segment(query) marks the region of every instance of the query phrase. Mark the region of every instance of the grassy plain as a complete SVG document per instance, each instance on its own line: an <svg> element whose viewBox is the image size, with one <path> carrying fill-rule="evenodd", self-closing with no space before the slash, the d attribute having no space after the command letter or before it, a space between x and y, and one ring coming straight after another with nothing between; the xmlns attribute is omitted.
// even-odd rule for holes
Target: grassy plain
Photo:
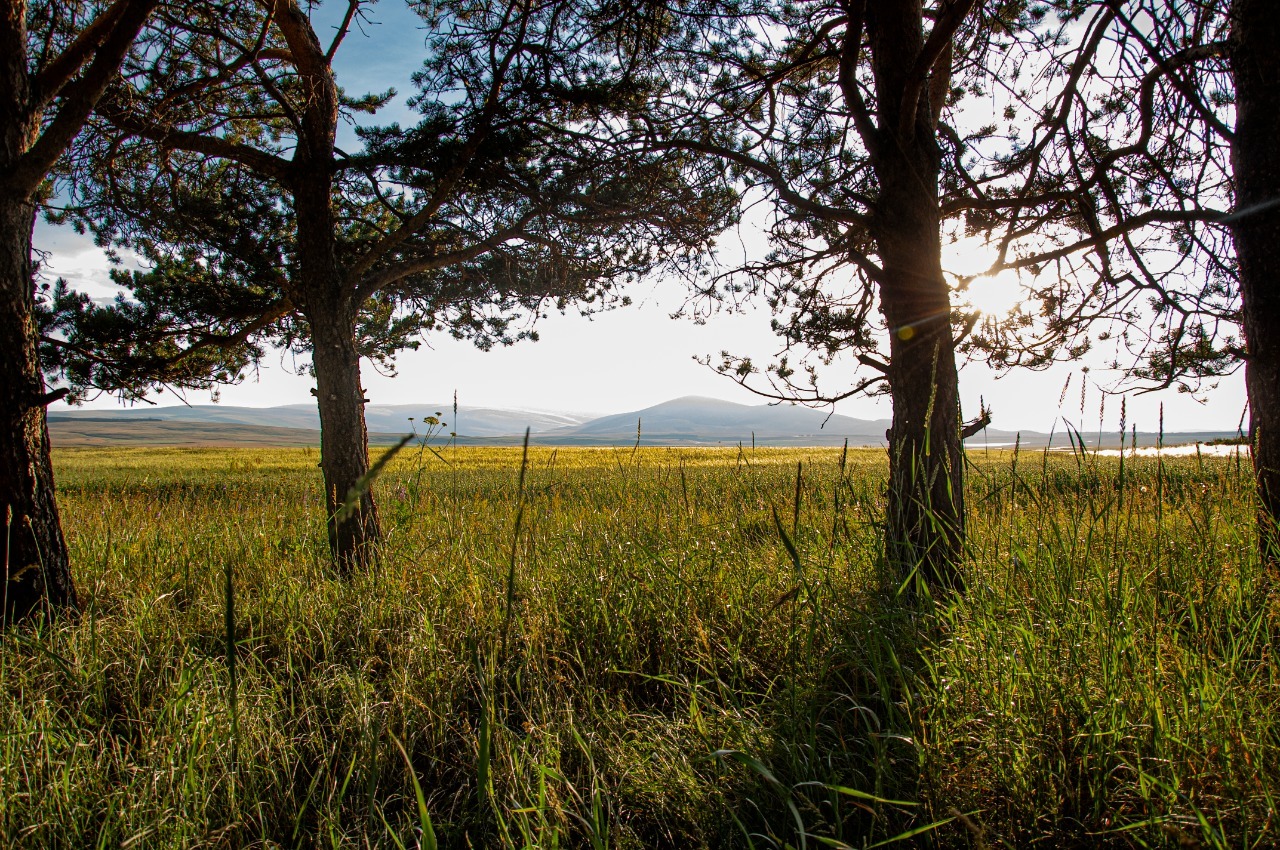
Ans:
<svg viewBox="0 0 1280 850"><path fill-rule="evenodd" d="M882 451L691 449L532 449L522 491L519 448L404 451L377 485L388 544L379 566L345 581L327 571L315 450L64 449L56 457L61 502L85 613L79 618L0 635L0 845L39 847L864 847L895 838L918 846L1277 846L1280 787L1280 612L1252 548L1248 459L1125 459L982 451L971 454L969 592L953 603L905 605L877 559L886 465Z"/></svg>

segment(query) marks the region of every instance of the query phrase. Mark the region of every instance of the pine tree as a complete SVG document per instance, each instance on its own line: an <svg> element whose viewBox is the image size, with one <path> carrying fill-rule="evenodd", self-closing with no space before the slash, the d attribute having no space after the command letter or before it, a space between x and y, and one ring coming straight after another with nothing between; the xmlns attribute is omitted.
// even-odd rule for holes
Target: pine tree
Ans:
<svg viewBox="0 0 1280 850"><path fill-rule="evenodd" d="M640 95L624 71L593 48L586 3L433 3L422 11L428 34L414 102L422 117L416 127L362 127L360 151L338 146L338 123L381 108L391 93L349 98L338 86L333 59L368 3L350 0L334 39L322 45L315 23L295 0L263 4L230 1L193 3L130 63L100 110L89 141L68 161L69 201L65 217L149 261L147 272L116 277L130 292L112 308L99 308L64 290L53 293L46 316L51 363L79 392L95 388L136 393L157 382L196 387L236 379L272 344L310 355L321 424L321 460L332 554L343 570L366 561L380 533L369 468L360 359L387 360L437 328L488 346L526 335L511 319L576 304L589 311L625 298L616 287L661 266L694 274L713 237L734 214L735 196L690 156L667 157L629 144L613 114Z"/></svg>

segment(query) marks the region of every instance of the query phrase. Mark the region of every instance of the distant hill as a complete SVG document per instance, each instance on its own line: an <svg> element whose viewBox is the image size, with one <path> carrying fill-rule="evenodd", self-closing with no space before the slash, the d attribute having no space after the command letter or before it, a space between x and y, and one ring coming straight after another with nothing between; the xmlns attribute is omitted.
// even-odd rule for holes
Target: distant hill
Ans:
<svg viewBox="0 0 1280 850"><path fill-rule="evenodd" d="M768 445L840 445L847 438L851 445L882 445L890 420L864 420L793 405L747 405L710 398L690 396L661 403L644 409L597 418L584 423L548 431L538 435L538 442L573 444L627 444L636 442L638 426L641 445L706 444L749 442Z"/></svg>
<svg viewBox="0 0 1280 850"><path fill-rule="evenodd" d="M384 405L371 404L366 407L366 420L369 431L396 434L425 431L422 422L427 416L438 415L448 425L441 430L446 436L453 431L473 438L523 434L525 427L538 432L579 424L591 418L585 415L459 406L457 422L453 422L452 403L446 404ZM81 420L127 422L158 421L238 425L319 431L318 413L315 404L295 404L265 408L207 405L123 408L118 410L84 410L70 409L50 411L50 423Z"/></svg>
<svg viewBox="0 0 1280 850"><path fill-rule="evenodd" d="M633 445L638 437L642 445L722 445L823 446L884 446L889 419L864 420L793 405L748 405L691 395L630 412L601 416L460 406L454 423L452 405L369 405L365 410L372 444L389 444L411 430L424 433L423 418L438 414L447 424L436 431L435 442L444 443L455 430L460 444L508 445L521 443L525 428L530 428L533 443L548 445ZM318 416L314 406L300 404L266 408L208 405L95 410L52 410L48 417L54 445L238 445L277 446L315 445L319 443ZM1024 449L1042 448L1050 443L1050 434L989 428L968 441L971 450L1012 447L1018 439ZM1232 432L1189 432L1163 435L1166 446L1232 437ZM1065 449L1071 444L1064 431L1052 435L1052 446ZM1140 446L1156 445L1158 434L1141 432L1137 435ZM1118 434L1102 433L1102 448L1118 448ZM1087 447L1098 447L1098 433L1082 435Z"/></svg>

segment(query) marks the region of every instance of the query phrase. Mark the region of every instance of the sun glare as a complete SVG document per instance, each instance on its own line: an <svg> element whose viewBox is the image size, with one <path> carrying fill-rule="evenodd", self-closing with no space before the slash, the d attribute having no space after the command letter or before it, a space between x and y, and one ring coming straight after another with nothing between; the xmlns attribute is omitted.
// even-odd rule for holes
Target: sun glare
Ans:
<svg viewBox="0 0 1280 850"><path fill-rule="evenodd" d="M1016 311L1027 295L1015 270L1005 270L993 275L979 274L993 264L997 256L994 248L978 237L966 237L943 245L943 265L946 270L957 277L975 275L965 290L956 292L956 301L960 306L969 308L991 317L1006 316Z"/></svg>
<svg viewBox="0 0 1280 850"><path fill-rule="evenodd" d="M1005 270L993 276L980 276L972 280L965 291L958 293L961 302L987 316L998 317L1014 313L1026 297L1026 292L1014 270Z"/></svg>

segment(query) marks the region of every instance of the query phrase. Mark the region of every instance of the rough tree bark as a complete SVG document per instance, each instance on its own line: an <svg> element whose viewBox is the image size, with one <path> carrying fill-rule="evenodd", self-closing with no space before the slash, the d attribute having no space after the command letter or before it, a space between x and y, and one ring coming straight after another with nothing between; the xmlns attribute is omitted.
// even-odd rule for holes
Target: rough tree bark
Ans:
<svg viewBox="0 0 1280 850"><path fill-rule="evenodd" d="M316 311L305 311L313 328L313 355L321 429L321 465L325 481L330 550L340 571L366 565L381 534L372 486L358 486L369 469L367 432L364 408L365 400L360 378L360 359L354 344L354 316L335 308L330 314L333 318L311 318ZM345 511L340 511L349 495L358 488L358 499Z"/></svg>
<svg viewBox="0 0 1280 850"><path fill-rule="evenodd" d="M1236 89L1236 125L1232 153L1237 208L1242 214L1232 225L1239 266L1241 300L1247 352L1245 372L1250 411L1251 437L1258 498L1258 525L1260 553L1274 570L1280 563L1280 344L1280 198L1280 34L1280 16L1271 0L1235 0L1232 7L1233 45L1230 61Z"/></svg>
<svg viewBox="0 0 1280 850"><path fill-rule="evenodd" d="M35 205L7 198L0 202L0 364L0 499L3 503L4 536L3 557L4 581L3 620L7 622L22 618L43 607L52 610L75 610L77 601L56 503L45 408L51 397L47 395L38 362L33 295L31 253Z"/></svg>
<svg viewBox="0 0 1280 850"><path fill-rule="evenodd" d="M35 206L25 185L13 185L12 177L37 136L39 115L31 109L31 83L26 55L25 4L6 4L0 43L0 175L7 177L0 192L0 499L5 533L3 557L4 581L3 608L0 612L6 622L26 616L45 602L50 608L75 608L76 598L57 509L45 416L44 381L38 364L31 254Z"/></svg>

